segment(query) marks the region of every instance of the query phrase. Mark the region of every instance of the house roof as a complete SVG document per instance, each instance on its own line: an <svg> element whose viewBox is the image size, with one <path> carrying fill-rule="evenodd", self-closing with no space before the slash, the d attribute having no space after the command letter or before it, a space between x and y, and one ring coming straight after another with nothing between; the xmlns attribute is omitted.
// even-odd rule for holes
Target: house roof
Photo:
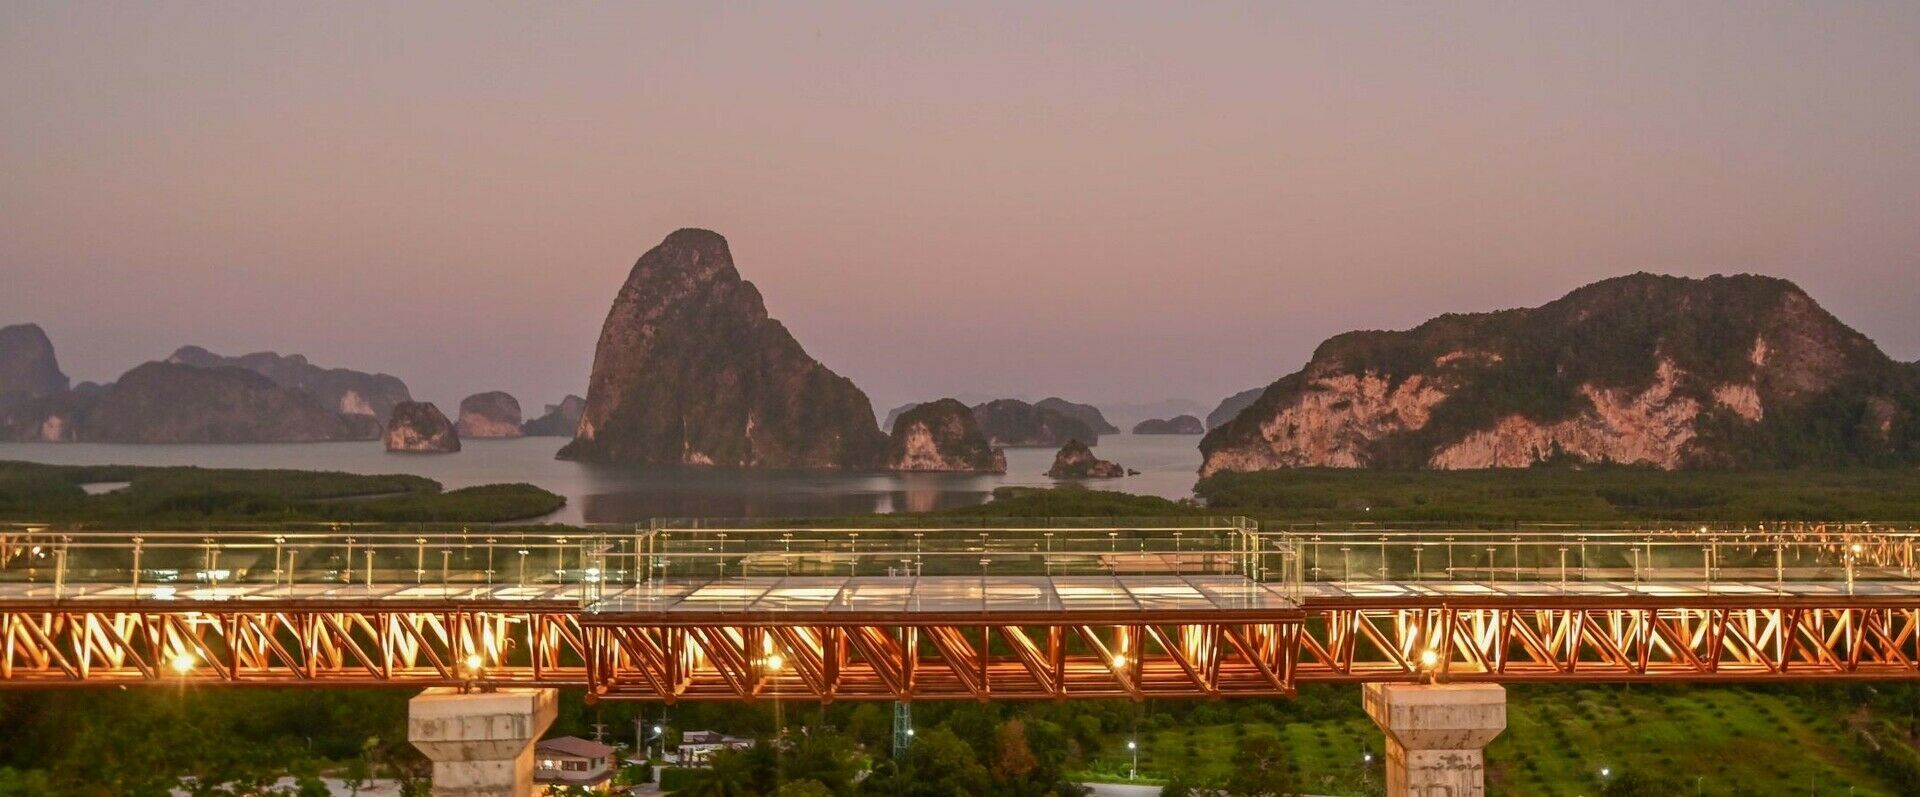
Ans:
<svg viewBox="0 0 1920 797"><path fill-rule="evenodd" d="M566 736L542 740L536 744L536 753L546 753L585 758L608 758L616 751L613 747L578 737Z"/></svg>

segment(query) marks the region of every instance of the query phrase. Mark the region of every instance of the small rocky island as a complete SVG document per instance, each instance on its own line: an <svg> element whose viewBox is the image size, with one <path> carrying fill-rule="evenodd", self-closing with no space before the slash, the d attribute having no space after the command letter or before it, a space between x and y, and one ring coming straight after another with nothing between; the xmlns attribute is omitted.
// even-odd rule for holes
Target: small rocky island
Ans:
<svg viewBox="0 0 1920 797"><path fill-rule="evenodd" d="M903 471L931 471L1004 473L1007 467L1004 452L992 446L971 411L958 400L949 398L916 405L898 415L893 426L888 461L889 469Z"/></svg>
<svg viewBox="0 0 1920 797"><path fill-rule="evenodd" d="M1057 479L1115 478L1127 475L1127 471L1117 463L1097 458L1087 445L1077 440L1070 440L1057 454L1054 463L1045 475Z"/></svg>
<svg viewBox="0 0 1920 797"><path fill-rule="evenodd" d="M423 453L453 453L461 450L461 442L453 423L431 402L406 401L395 406L384 436L386 450L390 452Z"/></svg>
<svg viewBox="0 0 1920 797"><path fill-rule="evenodd" d="M1098 432L1082 420L1055 409L1046 408L1015 399L1001 399L974 406L972 412L994 445L1017 447L1053 447L1074 440L1097 444Z"/></svg>
<svg viewBox="0 0 1920 797"><path fill-rule="evenodd" d="M1201 435L1207 431L1201 419L1191 415L1180 415L1166 419L1149 419L1136 424L1131 433L1138 435Z"/></svg>
<svg viewBox="0 0 1920 797"><path fill-rule="evenodd" d="M540 417L528 420L523 424L522 431L525 436L549 436L572 437L576 431L585 406L585 400L579 396L568 394L560 403L546 405L544 414Z"/></svg>
<svg viewBox="0 0 1920 797"><path fill-rule="evenodd" d="M517 400L511 395L503 391L489 391L468 396L461 401L456 429L461 438L517 438L523 436L521 408Z"/></svg>

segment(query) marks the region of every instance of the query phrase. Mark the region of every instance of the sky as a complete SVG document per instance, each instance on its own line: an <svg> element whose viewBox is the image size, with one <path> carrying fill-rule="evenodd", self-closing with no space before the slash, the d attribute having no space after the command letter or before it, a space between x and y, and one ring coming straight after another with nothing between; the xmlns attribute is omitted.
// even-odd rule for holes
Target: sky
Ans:
<svg viewBox="0 0 1920 797"><path fill-rule="evenodd" d="M102 381L190 342L227 354L266 349L403 377L416 395L449 406L473 391L508 389L531 411L585 387L600 323L635 258L679 226L726 234L740 270L812 354L865 389L878 407L950 394L1138 402L1182 396L1205 404L1299 368L1320 340L1348 329L1407 328L1439 313L1536 305L1596 279L1641 270L1690 275L1747 272L1788 277L1900 360L1920 353L1920 4L1912 3L644 3L0 3L0 323L40 322L71 377Z"/></svg>

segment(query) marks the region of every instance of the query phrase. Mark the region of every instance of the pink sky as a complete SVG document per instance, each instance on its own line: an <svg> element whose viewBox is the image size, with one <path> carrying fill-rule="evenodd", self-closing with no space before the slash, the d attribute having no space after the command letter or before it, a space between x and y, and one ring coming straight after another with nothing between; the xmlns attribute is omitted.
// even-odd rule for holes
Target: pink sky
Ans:
<svg viewBox="0 0 1920 797"><path fill-rule="evenodd" d="M1537 304L1593 279L1632 271L1768 273L1793 279L1899 359L1920 355L1920 3L1373 4L670 4L0 3L0 324L36 320L49 330L70 375L101 381L188 342L231 353L269 348L406 378L418 396L449 404L475 390L507 388L530 409L584 388L600 321L634 258L677 226L706 226L728 235L742 270L813 354L863 386L878 406L954 393L1052 395L1094 400L1215 399L1296 369L1320 339L1351 328L1405 328L1437 313Z"/></svg>

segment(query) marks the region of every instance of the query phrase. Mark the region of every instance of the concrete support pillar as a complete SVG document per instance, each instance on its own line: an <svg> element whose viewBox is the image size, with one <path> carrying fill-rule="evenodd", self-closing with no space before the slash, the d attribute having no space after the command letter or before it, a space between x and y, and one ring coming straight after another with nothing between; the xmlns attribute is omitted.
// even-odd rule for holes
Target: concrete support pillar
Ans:
<svg viewBox="0 0 1920 797"><path fill-rule="evenodd" d="M1492 684L1428 684L1370 683L1365 685L1365 711L1385 732L1387 740L1385 768L1387 797L1485 797L1483 748L1506 728L1506 697L1504 687Z"/></svg>
<svg viewBox="0 0 1920 797"><path fill-rule="evenodd" d="M431 688L409 701L408 740L433 762L432 793L435 797L529 797L533 792L533 745L557 716L557 692L553 689L503 689L492 692L464 692L451 688Z"/></svg>

